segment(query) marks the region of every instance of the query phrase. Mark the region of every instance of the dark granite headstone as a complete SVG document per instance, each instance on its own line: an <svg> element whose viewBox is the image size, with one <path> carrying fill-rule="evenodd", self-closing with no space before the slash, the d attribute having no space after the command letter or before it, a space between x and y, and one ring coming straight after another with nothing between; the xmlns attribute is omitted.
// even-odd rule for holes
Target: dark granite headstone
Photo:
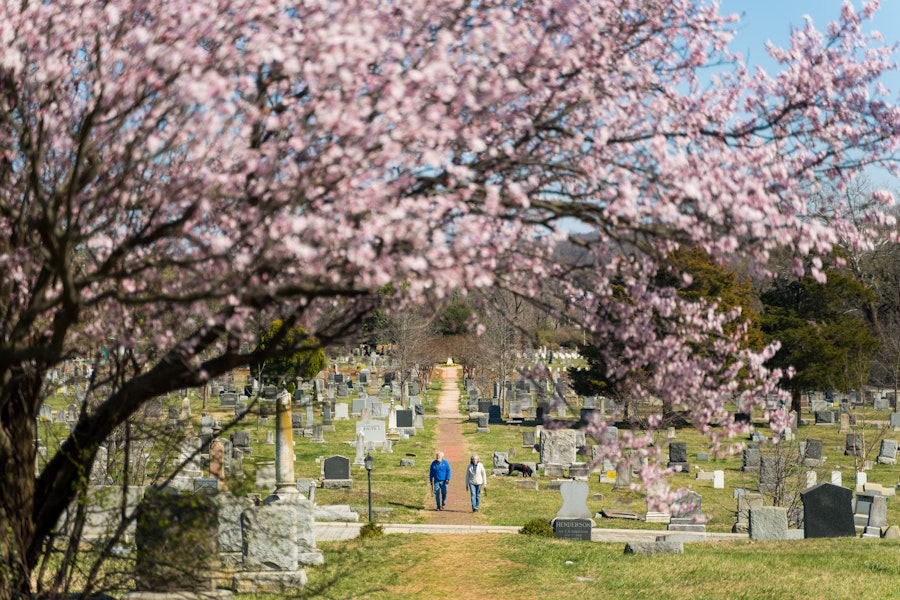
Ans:
<svg viewBox="0 0 900 600"><path fill-rule="evenodd" d="M669 459L668 468L672 468L678 471L685 472L689 471L689 464L687 458L687 451L686 442L671 442L669 446Z"/></svg>
<svg viewBox="0 0 900 600"><path fill-rule="evenodd" d="M555 537L561 539L587 541L591 541L591 534L593 523L591 519L565 518L555 518L552 522Z"/></svg>
<svg viewBox="0 0 900 600"><path fill-rule="evenodd" d="M398 428L407 428L414 427L413 414L413 410L406 409L396 410L396 424Z"/></svg>
<svg viewBox="0 0 900 600"><path fill-rule="evenodd" d="M489 424L502 424L503 420L501 416L501 411L500 406L492 405L489 410Z"/></svg>
<svg viewBox="0 0 900 600"><path fill-rule="evenodd" d="M808 538L856 536L852 507L852 493L850 489L828 483L821 483L800 493L803 504L804 518L804 536Z"/></svg>
<svg viewBox="0 0 900 600"><path fill-rule="evenodd" d="M822 440L812 439L807 439L805 449L804 458L817 459L822 459L822 452L823 444Z"/></svg>
<svg viewBox="0 0 900 600"><path fill-rule="evenodd" d="M854 433L846 435L845 451L845 455L850 456L862 456L862 438L860 434Z"/></svg>
<svg viewBox="0 0 900 600"><path fill-rule="evenodd" d="M325 479L347 480L351 478L350 473L350 459L344 456L336 455L325 459L323 464L324 476Z"/></svg>

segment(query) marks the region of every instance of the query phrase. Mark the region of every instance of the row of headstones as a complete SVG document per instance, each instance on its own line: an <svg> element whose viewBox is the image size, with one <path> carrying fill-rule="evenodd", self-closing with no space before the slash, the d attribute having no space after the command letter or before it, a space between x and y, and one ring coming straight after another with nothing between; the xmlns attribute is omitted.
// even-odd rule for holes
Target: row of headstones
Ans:
<svg viewBox="0 0 900 600"><path fill-rule="evenodd" d="M790 513L785 507L763 507L763 495L746 492L738 495L738 510L735 531L748 531L751 539L788 539L792 537L818 538L823 537L851 537L857 535L857 529L862 529L862 537L881 538L887 528L886 497L881 495L857 493L855 500L850 489L828 483L820 483L800 493L803 506L801 528L789 530Z"/></svg>

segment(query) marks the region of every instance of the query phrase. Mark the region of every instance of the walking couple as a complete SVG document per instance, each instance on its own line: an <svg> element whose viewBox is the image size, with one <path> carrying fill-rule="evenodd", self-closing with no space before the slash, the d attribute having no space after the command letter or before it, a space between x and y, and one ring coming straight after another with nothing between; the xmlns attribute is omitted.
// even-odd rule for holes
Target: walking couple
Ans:
<svg viewBox="0 0 900 600"><path fill-rule="evenodd" d="M446 503L447 489L451 476L450 464L444 458L443 451L438 451L431 465L429 473L429 482L434 492L437 510L444 510ZM467 468L465 484L467 489L470 493L472 512L478 512L480 508L481 492L486 487L487 479L486 472L477 455L473 455Z"/></svg>

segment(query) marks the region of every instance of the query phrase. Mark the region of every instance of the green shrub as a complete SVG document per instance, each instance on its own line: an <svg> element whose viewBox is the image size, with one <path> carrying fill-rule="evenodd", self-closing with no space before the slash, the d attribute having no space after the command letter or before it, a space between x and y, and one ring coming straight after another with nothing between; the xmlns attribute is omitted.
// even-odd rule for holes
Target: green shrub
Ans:
<svg viewBox="0 0 900 600"><path fill-rule="evenodd" d="M368 522L360 528L359 534L359 538L369 538L378 537L384 534L384 527L374 522Z"/></svg>
<svg viewBox="0 0 900 600"><path fill-rule="evenodd" d="M518 532L519 534L528 535L532 535L542 537L555 537L555 534L549 521L540 519L531 519L525 523L523 527Z"/></svg>

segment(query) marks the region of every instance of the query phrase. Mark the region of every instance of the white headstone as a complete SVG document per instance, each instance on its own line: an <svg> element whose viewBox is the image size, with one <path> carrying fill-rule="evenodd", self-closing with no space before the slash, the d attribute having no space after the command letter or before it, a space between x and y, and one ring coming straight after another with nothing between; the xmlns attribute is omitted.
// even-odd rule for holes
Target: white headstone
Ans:
<svg viewBox="0 0 900 600"><path fill-rule="evenodd" d="M713 473L713 489L724 489L724 471L720 470L715 470Z"/></svg>

